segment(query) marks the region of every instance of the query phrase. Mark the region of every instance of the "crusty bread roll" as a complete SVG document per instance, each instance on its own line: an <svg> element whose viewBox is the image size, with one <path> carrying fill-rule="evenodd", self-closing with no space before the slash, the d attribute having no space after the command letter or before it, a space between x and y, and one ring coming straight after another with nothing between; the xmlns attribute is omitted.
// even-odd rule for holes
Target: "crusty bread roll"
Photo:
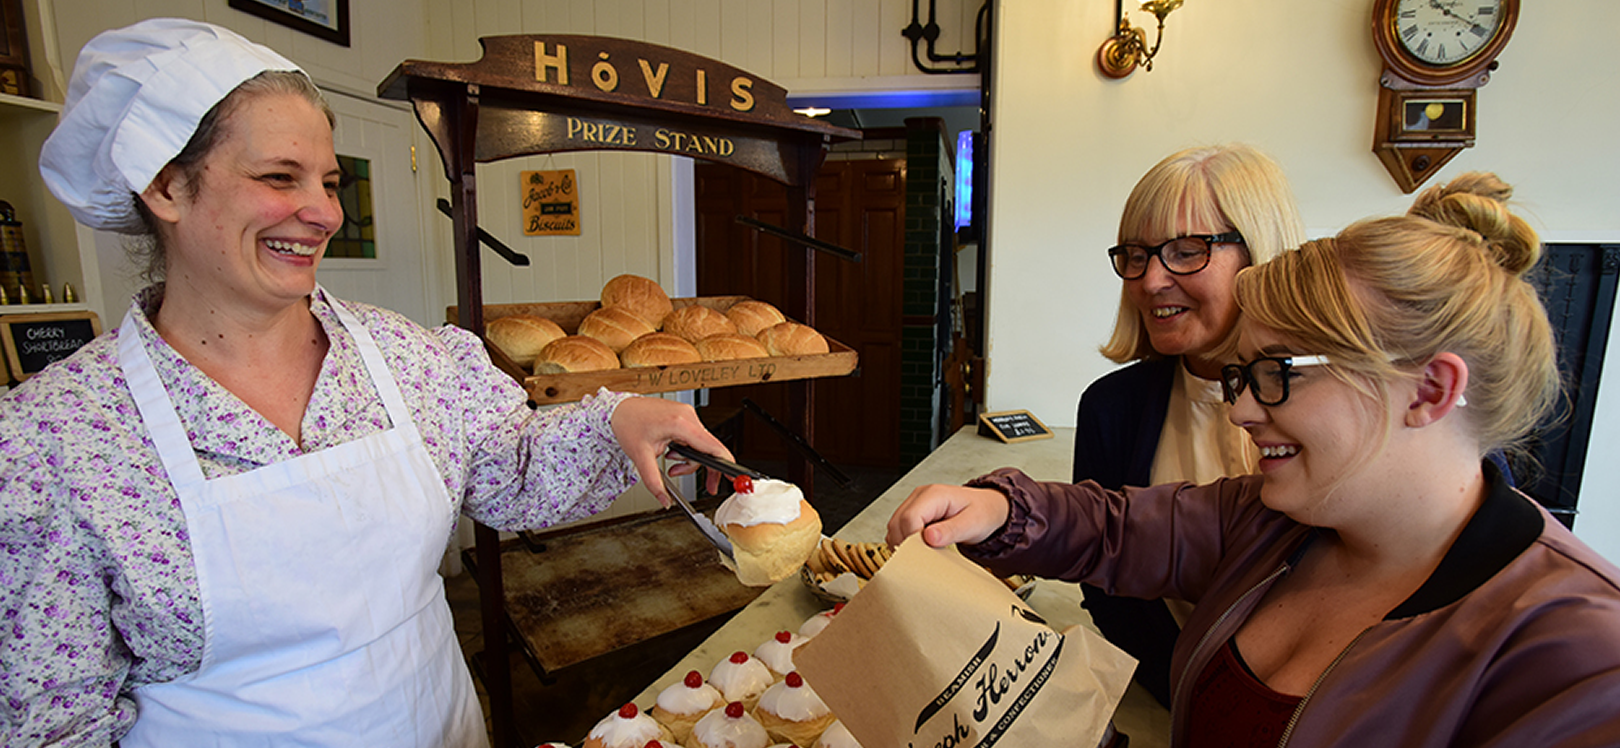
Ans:
<svg viewBox="0 0 1620 748"><path fill-rule="evenodd" d="M782 481L761 479L753 481L753 490L748 493L734 493L716 510L714 521L732 541L736 574L740 582L749 586L768 586L798 572L818 545L821 537L821 520L815 509L806 501L798 487Z"/></svg>
<svg viewBox="0 0 1620 748"><path fill-rule="evenodd" d="M531 369L537 355L547 344L566 335L562 328L552 321L538 316L518 314L497 318L486 322L485 337L502 351L516 364L526 369Z"/></svg>
<svg viewBox="0 0 1620 748"><path fill-rule="evenodd" d="M644 319L655 329L660 328L663 319L672 309L671 301L662 288L653 280L637 275L625 274L616 277L607 282L602 289L600 299L603 307L624 306Z"/></svg>
<svg viewBox="0 0 1620 748"><path fill-rule="evenodd" d="M830 349L825 339L811 327L793 322L782 322L759 333L758 338L765 346L771 356L788 356L826 354Z"/></svg>
<svg viewBox="0 0 1620 748"><path fill-rule="evenodd" d="M678 335L692 343L712 335L736 332L736 326L723 314L711 308L696 303L673 311L663 319L664 331Z"/></svg>
<svg viewBox="0 0 1620 748"><path fill-rule="evenodd" d="M764 330L776 324L787 321L784 315L775 307L769 303L755 300L749 300L736 303L726 311L726 315L736 326L739 333L752 337L756 336Z"/></svg>
<svg viewBox="0 0 1620 748"><path fill-rule="evenodd" d="M580 335L562 337L547 345L535 359L534 374L543 375L614 369L619 368L619 359L607 345L593 338Z"/></svg>
<svg viewBox="0 0 1620 748"><path fill-rule="evenodd" d="M604 343L616 354L623 351L630 343L641 336L655 331L655 326L627 307L619 306L604 306L588 314L581 322L578 329L578 334L597 339Z"/></svg>
<svg viewBox="0 0 1620 748"><path fill-rule="evenodd" d="M697 349L683 338L669 333L655 332L641 336L627 346L620 354L620 360L626 368L698 363L702 359Z"/></svg>
<svg viewBox="0 0 1620 748"><path fill-rule="evenodd" d="M756 339L740 333L722 333L703 338L694 343L695 349L704 361L716 361L751 358L760 358L770 356L764 345Z"/></svg>

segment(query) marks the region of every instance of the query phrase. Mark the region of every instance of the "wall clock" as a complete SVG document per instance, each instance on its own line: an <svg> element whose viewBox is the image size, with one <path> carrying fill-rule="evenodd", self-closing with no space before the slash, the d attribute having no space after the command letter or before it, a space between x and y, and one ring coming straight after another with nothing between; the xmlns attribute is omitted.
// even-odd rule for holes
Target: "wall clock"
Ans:
<svg viewBox="0 0 1620 748"><path fill-rule="evenodd" d="M1383 62L1372 149L1405 193L1411 193L1457 153L1474 143L1476 127L1475 94L1497 67L1496 58L1511 37L1518 17L1520 0L1375 0L1372 15L1373 40Z"/></svg>

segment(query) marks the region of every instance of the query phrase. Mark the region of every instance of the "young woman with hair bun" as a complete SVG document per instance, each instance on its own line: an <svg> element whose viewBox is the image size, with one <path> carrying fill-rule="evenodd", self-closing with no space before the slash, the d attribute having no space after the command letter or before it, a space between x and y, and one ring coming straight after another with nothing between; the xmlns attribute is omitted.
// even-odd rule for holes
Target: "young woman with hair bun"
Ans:
<svg viewBox="0 0 1620 748"><path fill-rule="evenodd" d="M1492 174L1468 174L1421 194L1408 215L1365 221L1238 274L1235 294L1241 313L1237 360L1221 370L1231 421L1245 430L1261 455L1258 476L1108 491L1093 483L1041 483L1006 468L959 487L918 488L889 521L891 544L919 530L934 547L953 543L998 574L1021 573L1092 583L1129 596L1181 597L1198 603L1175 647L1171 746L1590 746L1620 743L1620 571L1504 479L1488 455L1517 448L1542 422L1560 392L1552 330L1535 290L1523 277L1540 256L1536 233L1507 207L1512 189Z"/></svg>

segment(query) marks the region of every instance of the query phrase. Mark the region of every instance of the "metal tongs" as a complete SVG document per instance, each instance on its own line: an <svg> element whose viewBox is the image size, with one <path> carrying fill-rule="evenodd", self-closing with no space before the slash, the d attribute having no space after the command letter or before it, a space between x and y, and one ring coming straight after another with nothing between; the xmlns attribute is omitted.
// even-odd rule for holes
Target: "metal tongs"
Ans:
<svg viewBox="0 0 1620 748"><path fill-rule="evenodd" d="M668 448L669 453L716 471L727 477L746 476L752 479L769 479L768 475L727 460L717 457L680 443L671 443Z"/></svg>
<svg viewBox="0 0 1620 748"><path fill-rule="evenodd" d="M731 542L712 520L697 511L681 494L674 480L664 471L660 470L660 476L667 491L673 500L694 524L705 538L723 555L731 561L735 562L735 553ZM723 472L721 468L709 465L708 461L724 461L697 451L683 445L671 444L669 451L698 463Z"/></svg>

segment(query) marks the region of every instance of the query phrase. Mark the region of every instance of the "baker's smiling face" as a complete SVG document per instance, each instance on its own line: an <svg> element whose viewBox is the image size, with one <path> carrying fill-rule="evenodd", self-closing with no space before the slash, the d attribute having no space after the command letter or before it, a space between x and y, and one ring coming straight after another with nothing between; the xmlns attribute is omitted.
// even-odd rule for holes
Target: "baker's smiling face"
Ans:
<svg viewBox="0 0 1620 748"><path fill-rule="evenodd" d="M168 281L225 292L237 303L275 308L307 296L315 285L315 272L329 240L342 224L342 210L337 195L340 172L334 152L332 130L324 113L303 97L292 94L266 93L251 96L237 104L222 123L223 136L194 172L195 184L181 184L182 176L169 183L172 202L153 211L163 224Z"/></svg>

